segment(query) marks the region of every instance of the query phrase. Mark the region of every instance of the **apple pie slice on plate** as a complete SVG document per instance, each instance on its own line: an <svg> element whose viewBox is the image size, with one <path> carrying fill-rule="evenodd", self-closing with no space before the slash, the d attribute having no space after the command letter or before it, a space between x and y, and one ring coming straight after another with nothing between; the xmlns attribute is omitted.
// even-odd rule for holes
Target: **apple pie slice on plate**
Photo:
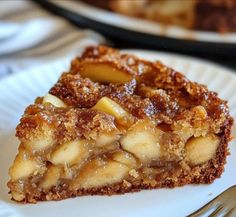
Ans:
<svg viewBox="0 0 236 217"><path fill-rule="evenodd" d="M109 195L165 187L171 188L188 184L211 183L222 174L228 153L227 145L231 138L231 128L233 120L229 114L227 102L219 99L216 93L210 91L204 86L190 81L181 74L159 62L151 62L140 59L132 55L122 54L114 49L101 46L87 48L81 56L72 61L70 70L62 74L59 80L44 97L38 97L33 105L28 106L16 130L16 135L20 141L19 150L14 162L9 170L10 180L8 184L13 200L33 203L44 200L58 200L83 195Z"/></svg>

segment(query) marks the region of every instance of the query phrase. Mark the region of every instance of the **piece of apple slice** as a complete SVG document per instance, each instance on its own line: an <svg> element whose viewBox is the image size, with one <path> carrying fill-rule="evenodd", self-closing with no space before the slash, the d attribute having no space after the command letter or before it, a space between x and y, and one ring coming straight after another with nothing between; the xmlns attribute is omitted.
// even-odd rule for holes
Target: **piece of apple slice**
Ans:
<svg viewBox="0 0 236 217"><path fill-rule="evenodd" d="M107 97L103 97L95 104L97 105L93 106L93 109L101 111L111 115L115 117L115 118L119 124L125 125L131 121L132 117L128 112L124 110L121 106L114 101Z"/></svg>
<svg viewBox="0 0 236 217"><path fill-rule="evenodd" d="M84 158L87 154L88 153L85 147L85 143L83 141L77 140L79 141L73 141L65 143L61 145L52 153L50 161L55 165L63 165L65 164L72 165L76 163L79 163L77 162L84 159Z"/></svg>
<svg viewBox="0 0 236 217"><path fill-rule="evenodd" d="M41 187L45 189L48 189L52 187L52 186L56 186L61 175L62 171L61 167L56 166L52 165L50 165L41 183L40 184Z"/></svg>
<svg viewBox="0 0 236 217"><path fill-rule="evenodd" d="M138 163L134 156L131 154L127 152L123 151L117 151L119 152L115 152L112 156L112 158L113 160L121 163L124 164L130 168L136 168L138 164Z"/></svg>
<svg viewBox="0 0 236 217"><path fill-rule="evenodd" d="M103 147L111 144L117 141L118 141L119 137L120 137L118 133L116 132L112 132L108 133L102 133L99 135L98 136L96 139L96 141L95 145L98 147Z"/></svg>
<svg viewBox="0 0 236 217"><path fill-rule="evenodd" d="M130 127L124 136L120 140L122 148L127 151L132 153L144 163L150 162L151 160L155 160L159 158L160 156L160 149L159 138L162 133L162 131L156 128L155 124L151 123L150 121L144 120L140 120Z"/></svg>
<svg viewBox="0 0 236 217"><path fill-rule="evenodd" d="M68 106L62 101L62 100L57 97L53 95L48 93L49 94L46 94L43 98L43 104L48 103L50 103L56 107L64 107L64 108Z"/></svg>
<svg viewBox="0 0 236 217"><path fill-rule="evenodd" d="M11 178L14 181L23 178L25 178L38 171L39 170L39 166L36 161L33 160L25 156L27 156L28 155L26 151L22 149L20 149L18 155L17 155L13 164L9 170L9 174Z"/></svg>
<svg viewBox="0 0 236 217"><path fill-rule="evenodd" d="M28 150L33 151L41 151L53 146L55 144L54 129L45 123L46 124L43 124L41 128L36 129L32 132L34 132L31 136L29 140L24 140L24 145Z"/></svg>
<svg viewBox="0 0 236 217"><path fill-rule="evenodd" d="M80 71L79 71L81 76L84 77L90 78L92 81L104 83L124 83L129 81L132 79L132 75L127 72L123 71L120 69L116 68L110 63L98 63L84 62L82 63L81 64Z"/></svg>
<svg viewBox="0 0 236 217"><path fill-rule="evenodd" d="M79 175L73 182L71 186L72 189L82 188L86 189L91 188L96 188L104 186L121 182L126 175L128 175L129 169L130 171L129 167L121 163L111 160L105 161L107 160L99 159L94 159L85 166L82 170Z"/></svg>
<svg viewBox="0 0 236 217"><path fill-rule="evenodd" d="M187 142L185 147L186 153L186 160L192 165L196 165L207 162L209 160L213 158L215 154L220 143L220 138L217 136L213 134L209 134L205 136L195 137L197 138L192 138Z"/></svg>

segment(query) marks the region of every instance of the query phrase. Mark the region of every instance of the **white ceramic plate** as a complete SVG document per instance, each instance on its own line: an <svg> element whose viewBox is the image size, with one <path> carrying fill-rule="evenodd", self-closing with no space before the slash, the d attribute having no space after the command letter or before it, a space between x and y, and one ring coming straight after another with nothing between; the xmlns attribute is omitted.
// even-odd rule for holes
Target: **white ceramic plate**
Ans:
<svg viewBox="0 0 236 217"><path fill-rule="evenodd" d="M6 183L8 179L7 171L14 158L19 144L14 136L14 129L18 122L25 108L28 104L32 103L36 96L44 95L47 91L56 81L62 71L68 69L69 60L65 59L50 64L34 68L12 76L0 81L0 168L0 217L17 216L52 217L77 216L89 217L93 216L100 217L105 217L132 216L139 217L143 216L182 217L194 211L230 186L236 183L236 175L235 171L236 159L236 148L235 141L231 142L230 147L231 154L228 158L228 162L225 171L220 179L217 179L212 185L190 185L173 189L146 190L141 192L122 195L110 196L87 196L55 202L40 202L36 204L19 204L10 200ZM229 100L231 114L236 118L236 97L235 93L236 83L236 75L229 70L214 64L196 59L170 54L141 51L127 51L148 59L155 60L159 59L166 64L186 74L188 78L201 83L207 84L210 89L219 92L220 97Z"/></svg>
<svg viewBox="0 0 236 217"><path fill-rule="evenodd" d="M204 42L227 43L236 43L236 32L230 33L224 33L224 34L216 32L205 31L189 30L185 28L179 27L175 25L163 25L157 22L127 16L109 11L95 7L85 3L79 1L67 0L47 0L58 6L86 17L96 21L125 29L143 33L146 33L158 36L163 36L172 38L181 39L200 41Z"/></svg>

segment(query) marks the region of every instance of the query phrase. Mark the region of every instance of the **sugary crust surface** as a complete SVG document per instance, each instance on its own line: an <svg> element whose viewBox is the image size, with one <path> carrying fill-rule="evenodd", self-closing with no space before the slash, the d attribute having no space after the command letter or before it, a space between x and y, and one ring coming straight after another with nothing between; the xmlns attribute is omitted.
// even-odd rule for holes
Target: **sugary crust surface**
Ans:
<svg viewBox="0 0 236 217"><path fill-rule="evenodd" d="M213 122L214 128L219 128L229 115L228 107L226 102L218 98L217 93L210 91L204 86L190 81L182 74L164 65L160 62L150 62L139 59L133 55L121 54L113 49L109 49L101 46L96 48L91 47L86 50L81 57L79 57L72 61L71 68L69 73L64 73L55 86L49 92L58 97L73 107L86 108L91 108L102 96L107 96L115 101L123 107L134 116L138 118L152 117L160 122L164 122L173 123L182 117L190 114L184 114L199 104L205 108L209 117L208 121ZM112 63L117 68L121 68L134 77L131 81L123 84L107 84L107 85L95 83L87 78L83 78L78 74L81 66L81 60L95 63L99 62ZM159 89L151 93L150 88Z"/></svg>
<svg viewBox="0 0 236 217"><path fill-rule="evenodd" d="M173 139L173 133L178 134L182 129L189 128L193 129L193 136L203 136L209 133L217 134L220 138L220 144L217 150L215 157L207 163L191 167L187 165L181 165L181 169L177 168L172 172L162 176L162 180L149 180L141 179L131 182L126 181L113 185L94 189L73 191L68 189L66 184L45 191L35 192L26 192L26 197L23 202L35 202L39 200L58 200L80 195L95 194L110 195L138 191L142 189L151 189L165 187L172 188L176 186L181 186L186 184L211 183L222 174L226 160L226 156L229 154L227 145L231 138L231 128L233 120L229 113L227 102L218 98L217 93L208 90L205 86L190 81L182 74L166 66L159 62L149 62L138 58L132 55L121 54L116 50L106 47L101 46L87 48L83 54L72 61L70 70L62 75L57 83L51 88L50 93L56 96L68 105L68 108L58 108L49 104L41 104L42 99L38 98L34 105L30 105L26 110L19 124L16 129L16 134L20 141L23 143L30 139L34 131L46 125L55 130L54 135L58 144L82 138L89 139L94 139L100 132L115 132L119 134L120 129L116 128L116 121L113 116L91 109L97 102L101 98L106 96L118 103L120 105L134 117L134 121L151 118L164 131L170 134L170 139ZM94 63L105 63L112 64L114 68L121 69L132 76L131 81L124 83L115 83L102 84L91 81L90 79L81 77L80 72L81 68L86 61ZM175 147L171 145L166 147L168 151L175 151ZM11 189L17 188L13 182L9 182L8 185Z"/></svg>
<svg viewBox="0 0 236 217"><path fill-rule="evenodd" d="M109 132L117 130L117 129L114 123L114 118L111 116L101 112L89 109L90 110L85 110L78 108L73 108L63 109L57 108L53 106L44 106L40 104L30 105L26 110L25 115L22 119L16 130L16 136L23 142L28 140L32 134L32 128L36 131L41 128L41 125L46 123L53 129L57 129L55 133L55 138L57 141L57 143L62 143L80 138L93 139L100 132Z"/></svg>

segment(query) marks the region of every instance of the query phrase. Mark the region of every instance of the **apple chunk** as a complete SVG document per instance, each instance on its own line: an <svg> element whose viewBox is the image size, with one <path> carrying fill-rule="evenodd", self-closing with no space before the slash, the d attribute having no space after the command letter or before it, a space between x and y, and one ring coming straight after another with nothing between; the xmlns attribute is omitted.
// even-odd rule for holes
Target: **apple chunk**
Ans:
<svg viewBox="0 0 236 217"><path fill-rule="evenodd" d="M81 160L83 160L86 154L87 154L87 149L86 151L85 145L83 141L71 141L73 142L68 142L61 145L52 153L50 161L55 165L60 165L67 164L72 165L76 163Z"/></svg>
<svg viewBox="0 0 236 217"><path fill-rule="evenodd" d="M128 123L131 118L131 115L127 112L118 104L114 101L107 97L103 97L95 104L97 105L93 106L93 109L101 111L111 115L115 117L118 123L123 124Z"/></svg>
<svg viewBox="0 0 236 217"><path fill-rule="evenodd" d="M162 133L162 131L156 128L154 124L153 125L150 121L142 120L141 120L129 128L125 135L121 138L121 145L123 149L129 152L130 152L140 159L142 163L150 162L151 160L155 160L159 158L160 156L160 149L159 138Z"/></svg>
<svg viewBox="0 0 236 217"><path fill-rule="evenodd" d="M102 147L115 143L119 138L119 136L117 132L112 132L110 133L101 133L96 139L96 143L95 143L97 147Z"/></svg>
<svg viewBox="0 0 236 217"><path fill-rule="evenodd" d="M55 96L50 94L48 94L43 97L43 101L44 105L46 103L50 103L56 107L67 107L67 106L62 100Z"/></svg>
<svg viewBox="0 0 236 217"><path fill-rule="evenodd" d="M46 124L43 124L41 128L35 130L34 133L33 135L32 133L30 140L24 140L24 145L28 150L33 151L41 151L53 146L55 144L55 140L54 135L55 130L51 127Z"/></svg>
<svg viewBox="0 0 236 217"><path fill-rule="evenodd" d="M83 63L80 69L80 73L82 77L87 77L91 79L92 81L106 83L124 83L129 81L132 79L132 75L127 72L126 72L114 67L112 64L106 63L97 63L85 62L87 63Z"/></svg>
<svg viewBox="0 0 236 217"><path fill-rule="evenodd" d="M220 143L220 138L217 136L213 134L209 134L205 136L195 137L197 138L192 138L187 142L185 147L186 153L186 160L192 165L196 165L207 162L209 160L213 158Z"/></svg>
<svg viewBox="0 0 236 217"><path fill-rule="evenodd" d="M9 171L9 174L11 178L13 181L16 180L23 178L25 178L38 171L39 167L36 161L29 159L26 158L27 152L21 149L16 157L14 162Z"/></svg>
<svg viewBox="0 0 236 217"><path fill-rule="evenodd" d="M111 160L107 161L102 159L95 159L90 162L84 167L79 175L73 182L71 186L72 189L85 188L83 189L100 187L104 186L121 182L126 175L128 175L129 169L130 171L129 167L119 162L118 162Z"/></svg>
<svg viewBox="0 0 236 217"><path fill-rule="evenodd" d="M129 167L130 168L135 168L138 164L138 163L134 156L131 154L127 152L123 151L117 151L119 152L115 152L112 156L112 159L115 161L119 162Z"/></svg>
<svg viewBox="0 0 236 217"><path fill-rule="evenodd" d="M45 189L48 189L53 186L57 185L59 179L61 175L62 170L60 169L62 168L52 165L48 168L48 170L45 175L44 178L40 184L41 187Z"/></svg>

